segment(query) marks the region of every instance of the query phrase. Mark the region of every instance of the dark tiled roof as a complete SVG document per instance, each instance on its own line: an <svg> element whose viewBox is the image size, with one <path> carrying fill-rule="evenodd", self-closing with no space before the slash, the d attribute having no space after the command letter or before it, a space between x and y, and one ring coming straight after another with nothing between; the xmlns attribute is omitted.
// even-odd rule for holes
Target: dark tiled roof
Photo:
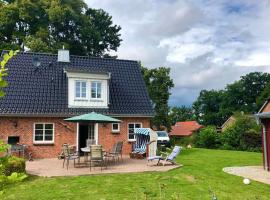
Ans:
<svg viewBox="0 0 270 200"><path fill-rule="evenodd" d="M23 53L19 53L9 61L8 65L9 73L7 78L9 85L5 90L6 94L0 101L0 115L36 115L59 116L69 116L87 113L93 111L99 112L105 114L119 116L153 116L153 111L139 67L138 62L134 61L102 58L96 58L77 56L70 56L70 63L63 63L57 62L57 55L53 54ZM110 91L110 103L108 109L76 108L68 108L68 90L67 79L64 69L91 72L111 73L111 77L109 85ZM32 64L32 60L35 55L41 60L41 65L37 68Z"/></svg>

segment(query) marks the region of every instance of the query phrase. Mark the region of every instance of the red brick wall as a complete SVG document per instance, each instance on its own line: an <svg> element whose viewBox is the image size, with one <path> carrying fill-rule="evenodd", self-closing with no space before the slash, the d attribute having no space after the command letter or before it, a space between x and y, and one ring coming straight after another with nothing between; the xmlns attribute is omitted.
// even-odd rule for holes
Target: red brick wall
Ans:
<svg viewBox="0 0 270 200"><path fill-rule="evenodd" d="M150 122L149 118L123 118L119 119L122 120L122 123L120 123L120 133L118 134L113 134L112 132L112 128L111 124L107 124L105 127L101 124L99 124L99 129L98 134L99 132L99 137L98 139L100 144L102 144L105 149L108 150L112 148L113 144L117 141L124 141L123 152L124 154L128 154L131 152L132 144L132 143L128 141L128 123L139 122L141 122L143 127L148 128L150 127Z"/></svg>
<svg viewBox="0 0 270 200"><path fill-rule="evenodd" d="M45 158L56 157L61 151L61 144L66 143L76 145L77 137L77 128L76 123L70 123L65 121L61 118L22 118L0 117L0 139L7 142L8 136L20 136L20 143L28 145L29 150L33 153L33 158ZM143 125L143 127L150 127L150 122L149 118L121 118L122 122L120 125L120 134L112 134L112 128L111 124L99 124L98 137L99 143L107 150L111 149L113 145L116 141L120 140L124 141L123 153L128 154L131 150L131 144L127 140L127 126L129 122L141 122ZM34 124L39 122L46 123L54 123L54 145L37 145L33 144L33 136Z"/></svg>

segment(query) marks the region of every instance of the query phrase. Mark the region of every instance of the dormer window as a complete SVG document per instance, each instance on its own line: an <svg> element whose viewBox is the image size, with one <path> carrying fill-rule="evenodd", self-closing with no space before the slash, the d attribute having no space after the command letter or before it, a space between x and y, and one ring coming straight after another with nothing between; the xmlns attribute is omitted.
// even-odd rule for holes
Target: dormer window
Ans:
<svg viewBox="0 0 270 200"><path fill-rule="evenodd" d="M98 73L91 73L87 71L86 72L80 71L75 71L69 70L65 71L67 75L68 81L68 106L71 108L108 108L109 100L109 85L110 73L106 72Z"/></svg>
<svg viewBox="0 0 270 200"><path fill-rule="evenodd" d="M101 85L102 83L100 82L95 81L91 82L91 98L94 99L101 99L101 89L102 91L101 87L102 89Z"/></svg>
<svg viewBox="0 0 270 200"><path fill-rule="evenodd" d="M87 83L86 81L82 81L76 80L75 83L75 98L78 99L86 99L87 95L86 93L87 89Z"/></svg>

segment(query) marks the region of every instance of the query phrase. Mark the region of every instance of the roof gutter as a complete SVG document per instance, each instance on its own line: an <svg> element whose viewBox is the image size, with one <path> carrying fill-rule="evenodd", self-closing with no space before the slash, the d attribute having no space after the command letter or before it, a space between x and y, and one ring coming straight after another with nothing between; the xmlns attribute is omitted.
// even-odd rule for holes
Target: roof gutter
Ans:
<svg viewBox="0 0 270 200"><path fill-rule="evenodd" d="M54 114L50 114L32 113L22 113L20 114L0 114L0 117L24 117L28 118L33 117L51 117L55 118L59 117L63 118L70 117L78 115L80 115L80 113L79 113L77 114L57 114L59 113ZM147 118L151 118L155 116L153 115L135 114L108 114L106 113L104 114L109 116L116 117L130 117ZM83 114L85 113L81 113L82 115Z"/></svg>

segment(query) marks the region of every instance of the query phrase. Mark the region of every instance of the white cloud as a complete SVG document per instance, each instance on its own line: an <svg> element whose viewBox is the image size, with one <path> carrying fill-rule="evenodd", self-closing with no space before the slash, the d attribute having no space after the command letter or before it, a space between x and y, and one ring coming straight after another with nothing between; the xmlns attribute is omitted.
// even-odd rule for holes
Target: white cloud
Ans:
<svg viewBox="0 0 270 200"><path fill-rule="evenodd" d="M269 66L270 62L270 51L266 51L268 52L255 53L250 55L245 59L236 61L235 64L241 66L247 67L254 66Z"/></svg>
<svg viewBox="0 0 270 200"><path fill-rule="evenodd" d="M175 87L172 91L170 103L176 105L186 104L191 104L202 89L212 89L223 88L226 84L238 79L240 76L253 71L259 71L270 72L270 25L269 21L270 15L270 0L218 0L172 0L162 1L150 0L146 1L142 0L88 0L88 5L97 8L101 8L110 13L113 17L113 21L122 27L121 33L123 41L117 53L119 58L141 60L144 66L152 67L165 66L171 67L171 74L175 83Z"/></svg>
<svg viewBox="0 0 270 200"><path fill-rule="evenodd" d="M167 38L160 41L159 46L160 47L167 47L169 50L167 57L167 61L177 63L177 62L181 63L185 63L191 59L193 59L213 51L215 47L208 41L210 41L212 36L213 36L213 31L209 28L210 29L204 28L193 28L183 34L180 34L182 35L171 38Z"/></svg>

